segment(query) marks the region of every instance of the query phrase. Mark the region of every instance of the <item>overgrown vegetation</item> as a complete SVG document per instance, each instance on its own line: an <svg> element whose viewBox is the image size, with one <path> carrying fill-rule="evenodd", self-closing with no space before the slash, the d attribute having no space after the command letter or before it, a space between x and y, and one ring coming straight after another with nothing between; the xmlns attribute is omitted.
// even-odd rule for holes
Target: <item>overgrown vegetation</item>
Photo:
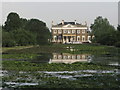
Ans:
<svg viewBox="0 0 120 90"><path fill-rule="evenodd" d="M93 70L108 70L115 69L115 67L109 66L99 65L91 63L78 63L68 64L60 63L62 64L58 63L59 64L54 63L50 64L46 63L39 63L41 64L32 63L25 61L4 61L2 62L3 66L3 70L8 70L23 71L67 71L82 70L88 70L86 69Z"/></svg>

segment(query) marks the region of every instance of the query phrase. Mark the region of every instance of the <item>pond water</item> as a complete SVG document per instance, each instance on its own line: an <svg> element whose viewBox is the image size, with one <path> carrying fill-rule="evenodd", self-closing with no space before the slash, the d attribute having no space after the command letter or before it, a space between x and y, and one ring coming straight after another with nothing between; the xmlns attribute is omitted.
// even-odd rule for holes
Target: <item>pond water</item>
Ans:
<svg viewBox="0 0 120 90"><path fill-rule="evenodd" d="M102 65L107 65L114 66L117 68L110 70L90 70L92 69L82 70L64 71L24 71L18 71L6 70L0 71L1 72L0 76L4 77L2 82L3 88L8 88L6 89L13 88L24 87L28 86L31 87L50 88L87 88L95 88L93 87L104 88L104 87L111 88L111 87L116 88L114 87L120 88L120 85L118 84L120 79L120 73L119 69L120 63L120 57L119 53L100 54L91 54L85 53L80 54L62 53L41 53L37 54L37 57L32 60L30 60L22 59L22 60L31 62L32 63L38 63L36 64L42 63L46 63L50 64L59 63L72 64L78 62L90 63ZM21 61L21 59L2 59L5 60L12 60ZM55 66L54 68L56 68Z"/></svg>
<svg viewBox="0 0 120 90"><path fill-rule="evenodd" d="M34 62L39 63L62 63L71 64L77 62L81 62L92 63L106 65L111 65L120 66L120 58L119 54L114 55L112 54L106 54L98 55L84 54L77 54L63 53L51 53L53 54L49 53L40 53L40 55L38 54L37 58L31 61L33 62L36 63Z"/></svg>

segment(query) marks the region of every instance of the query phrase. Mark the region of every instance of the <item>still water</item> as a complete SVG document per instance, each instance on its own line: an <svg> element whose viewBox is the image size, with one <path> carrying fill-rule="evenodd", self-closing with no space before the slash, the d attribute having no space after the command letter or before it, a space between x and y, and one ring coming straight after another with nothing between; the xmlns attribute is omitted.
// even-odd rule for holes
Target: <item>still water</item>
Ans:
<svg viewBox="0 0 120 90"><path fill-rule="evenodd" d="M34 60L28 61L32 63L38 63L36 64L43 63L49 63L47 64L56 63L61 63L70 64L78 62L93 63L95 64L108 65L116 66L116 69L112 70L89 70L91 69L86 70L62 71L25 71L16 71L6 70L0 71L1 72L0 76L1 76L4 78L2 82L3 86L3 88L15 88L25 86L37 86L41 88L51 88L49 87L56 88L54 85L55 84L59 86L56 86L62 88L60 87L66 88L64 87L70 88L72 87L71 85L73 84L73 88L88 87L92 87L90 88L96 87L100 86L98 87L115 87L120 88L119 83L118 85L120 78L118 77L120 74L119 68L120 64L119 65L120 61L119 59L120 57L118 53L116 55L115 53L109 54L94 55L90 54L79 54L61 53L40 53ZM77 87L74 85L75 83L79 85ZM63 85L66 84L66 86ZM78 84L81 84L81 87L80 85Z"/></svg>
<svg viewBox="0 0 120 90"><path fill-rule="evenodd" d="M32 62L41 63L62 63L71 64L77 62L81 62L92 63L106 65L111 65L120 66L120 58L119 54L113 55L115 54L104 54L98 55L84 54L77 54L63 53L51 53L53 54L49 53L40 53L40 57L39 54L36 59L32 60Z"/></svg>

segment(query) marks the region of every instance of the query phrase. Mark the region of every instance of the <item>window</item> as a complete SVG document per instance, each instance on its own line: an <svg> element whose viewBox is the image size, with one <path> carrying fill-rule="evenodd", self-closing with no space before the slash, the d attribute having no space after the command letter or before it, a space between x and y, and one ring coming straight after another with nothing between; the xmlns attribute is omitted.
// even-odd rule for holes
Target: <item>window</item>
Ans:
<svg viewBox="0 0 120 90"><path fill-rule="evenodd" d="M85 41L85 36L82 36L82 41Z"/></svg>
<svg viewBox="0 0 120 90"><path fill-rule="evenodd" d="M53 33L56 34L57 33L57 29L56 31L55 29Z"/></svg>
<svg viewBox="0 0 120 90"><path fill-rule="evenodd" d="M59 29L58 32L60 35L62 32L62 30Z"/></svg>
<svg viewBox="0 0 120 90"><path fill-rule="evenodd" d="M72 56L68 55L68 59L71 59L71 57Z"/></svg>
<svg viewBox="0 0 120 90"><path fill-rule="evenodd" d="M71 30L68 30L68 33L71 33Z"/></svg>
<svg viewBox="0 0 120 90"><path fill-rule="evenodd" d="M72 33L75 33L75 30L72 30Z"/></svg>
<svg viewBox="0 0 120 90"><path fill-rule="evenodd" d="M80 41L80 36L77 36L77 41Z"/></svg>
<svg viewBox="0 0 120 90"><path fill-rule="evenodd" d="M54 36L54 40L56 41L57 40L57 36Z"/></svg>
<svg viewBox="0 0 120 90"><path fill-rule="evenodd" d="M60 55L58 55L58 59L61 59L63 57Z"/></svg>
<svg viewBox="0 0 120 90"><path fill-rule="evenodd" d="M64 30L64 33L67 33L67 30Z"/></svg>
<svg viewBox="0 0 120 90"><path fill-rule="evenodd" d="M82 59L85 59L85 55L82 55Z"/></svg>
<svg viewBox="0 0 120 90"><path fill-rule="evenodd" d="M85 33L85 30L82 30L82 33Z"/></svg>
<svg viewBox="0 0 120 90"><path fill-rule="evenodd" d="M88 40L91 40L91 36L88 36Z"/></svg>
<svg viewBox="0 0 120 90"><path fill-rule="evenodd" d="M75 56L72 55L72 59L75 59Z"/></svg>
<svg viewBox="0 0 120 90"><path fill-rule="evenodd" d="M67 59L67 55L62 56L65 58L63 59Z"/></svg>
<svg viewBox="0 0 120 90"><path fill-rule="evenodd" d="M77 55L77 59L80 59L80 55Z"/></svg>
<svg viewBox="0 0 120 90"><path fill-rule="evenodd" d="M52 56L55 58L53 59L57 59L57 55Z"/></svg>
<svg viewBox="0 0 120 90"><path fill-rule="evenodd" d="M80 30L77 30L77 34L80 34Z"/></svg>

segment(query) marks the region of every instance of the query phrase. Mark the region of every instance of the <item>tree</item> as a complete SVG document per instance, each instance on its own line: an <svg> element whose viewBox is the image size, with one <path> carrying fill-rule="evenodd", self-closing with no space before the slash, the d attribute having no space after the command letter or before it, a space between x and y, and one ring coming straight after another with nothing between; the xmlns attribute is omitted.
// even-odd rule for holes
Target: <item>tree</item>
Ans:
<svg viewBox="0 0 120 90"><path fill-rule="evenodd" d="M118 25L117 30L120 31L120 25Z"/></svg>
<svg viewBox="0 0 120 90"><path fill-rule="evenodd" d="M37 43L38 44L47 44L48 43L48 39L50 39L51 35L49 29L47 28L45 23L37 19L33 19L29 20L25 28L25 29L30 31L36 34L37 34L37 39L36 37Z"/></svg>
<svg viewBox="0 0 120 90"><path fill-rule="evenodd" d="M28 22L29 21L25 18L20 18L21 26L20 28L25 29L26 26Z"/></svg>
<svg viewBox="0 0 120 90"><path fill-rule="evenodd" d="M7 32L3 30L2 33L2 46L5 47L11 47L16 45L16 43L12 33L8 32Z"/></svg>
<svg viewBox="0 0 120 90"><path fill-rule="evenodd" d="M7 19L3 28L7 31L10 31L15 30L21 27L21 23L19 15L17 13L11 12L7 17Z"/></svg>
<svg viewBox="0 0 120 90"><path fill-rule="evenodd" d="M90 29L91 27L92 33L95 37L94 40L94 41L101 44L106 45L113 45L116 41L116 33L115 28L111 25L110 25L109 21L105 18L101 18L103 17L99 16L94 20L94 24L91 24Z"/></svg>
<svg viewBox="0 0 120 90"><path fill-rule="evenodd" d="M120 47L120 25L118 25L116 33L117 39L116 37L117 42L115 44L116 47Z"/></svg>
<svg viewBox="0 0 120 90"><path fill-rule="evenodd" d="M48 41L49 38L50 40L51 36L49 29L47 28L45 23L37 19L32 19L28 20L24 18L20 18L18 14L13 12L12 12L8 14L7 19L4 26L2 26L3 28L3 40L2 42L4 43L3 46L9 46L20 45L20 46L27 45L42 44L46 44L50 43Z"/></svg>
<svg viewBox="0 0 120 90"><path fill-rule="evenodd" d="M16 45L23 46L28 45L32 45L36 44L36 35L30 32L23 29L18 29L20 30L15 30L11 32L11 33L15 34L13 35L14 39L15 37Z"/></svg>

